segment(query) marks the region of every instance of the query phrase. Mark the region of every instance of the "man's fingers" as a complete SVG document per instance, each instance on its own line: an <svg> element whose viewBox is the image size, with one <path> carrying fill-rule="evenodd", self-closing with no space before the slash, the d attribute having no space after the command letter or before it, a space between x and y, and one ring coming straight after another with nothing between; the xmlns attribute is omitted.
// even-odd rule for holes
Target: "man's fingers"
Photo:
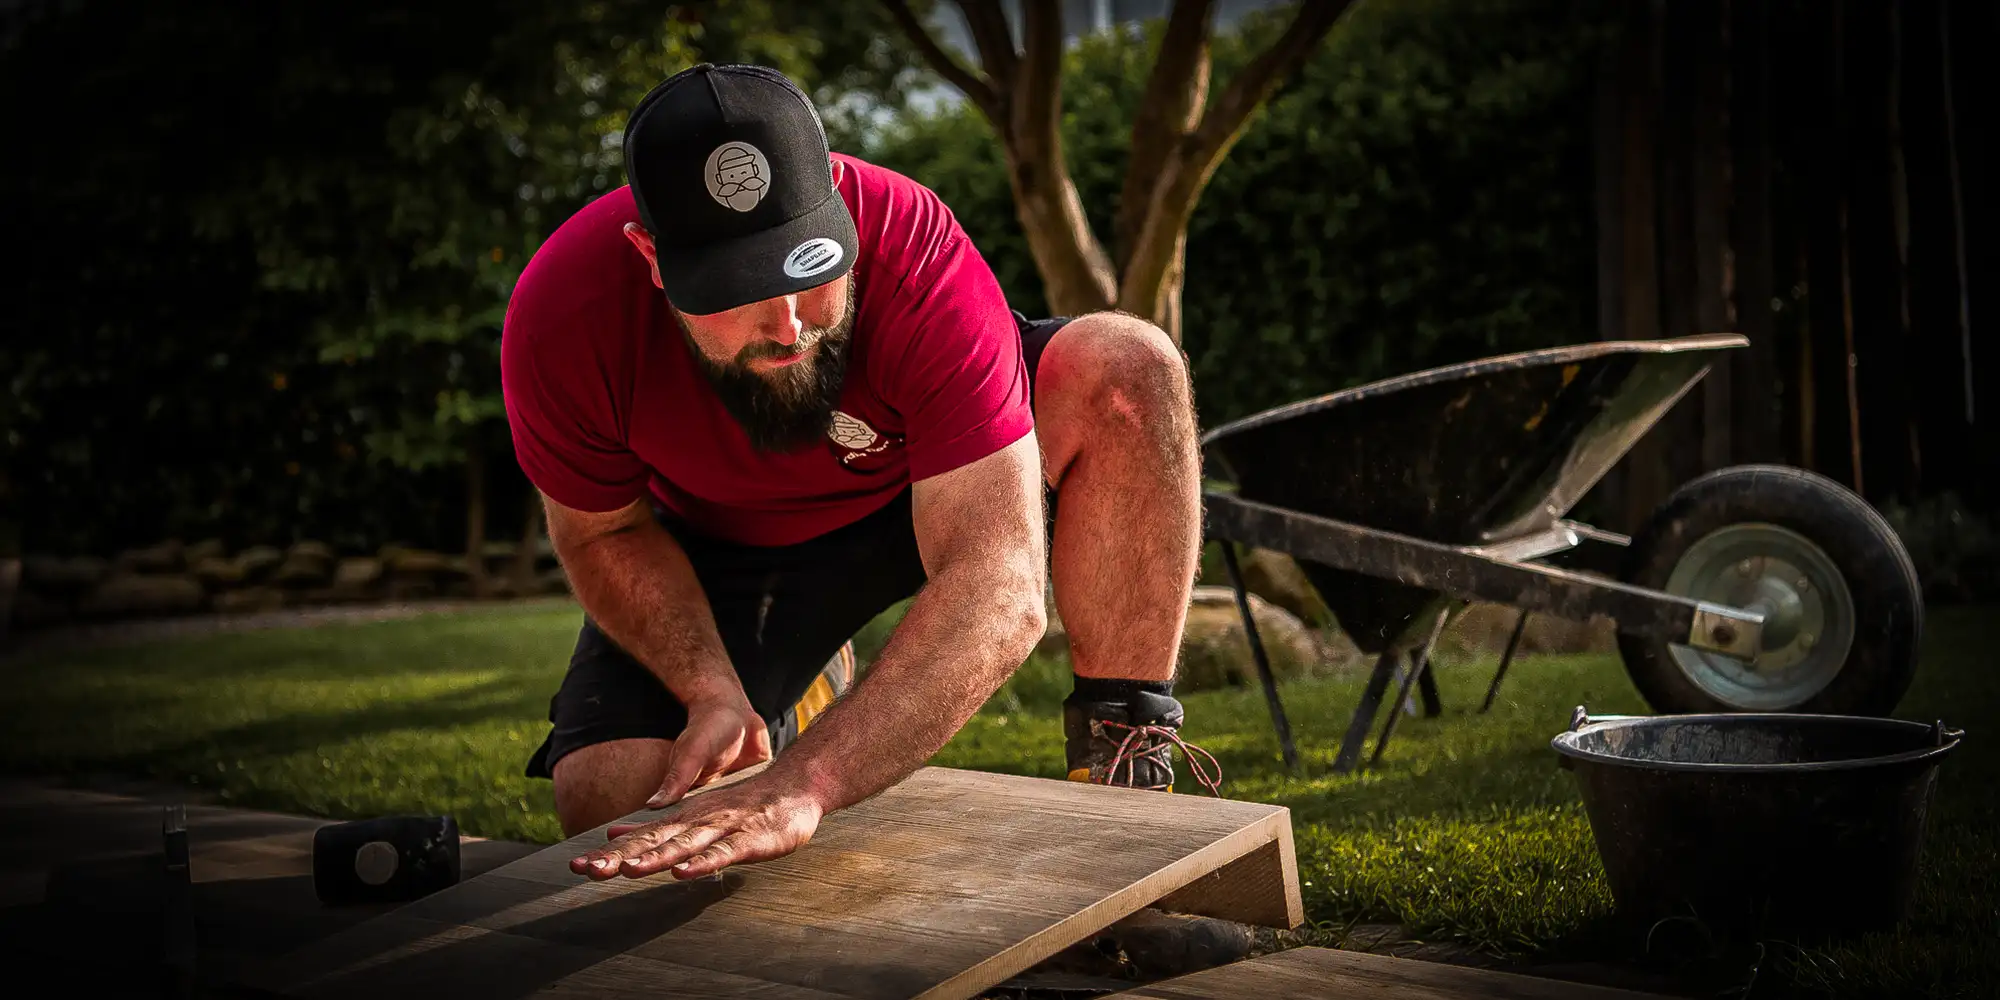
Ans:
<svg viewBox="0 0 2000 1000"><path fill-rule="evenodd" d="M687 824L676 822L658 822L638 827L610 842L603 848L589 852L572 860L569 866L573 872L601 880L617 876L625 860L642 854L687 828Z"/></svg>
<svg viewBox="0 0 2000 1000"><path fill-rule="evenodd" d="M612 824L606 831L607 842L616 840L646 825L639 823Z"/></svg>
<svg viewBox="0 0 2000 1000"><path fill-rule="evenodd" d="M663 808L680 800L697 781L703 768L702 762L694 752L683 753L684 741L676 743L668 769L663 778L661 786L645 804L646 808Z"/></svg>
<svg viewBox="0 0 2000 1000"><path fill-rule="evenodd" d="M712 874L730 865L760 859L755 857L741 845L755 839L752 835L740 832L719 840L687 858L677 866L670 866L673 876L678 879L692 879Z"/></svg>
<svg viewBox="0 0 2000 1000"><path fill-rule="evenodd" d="M706 730L697 732L691 726L673 746L668 767L660 788L646 803L646 808L661 808L679 801L714 765L723 752L713 734Z"/></svg>
<svg viewBox="0 0 2000 1000"><path fill-rule="evenodd" d="M729 827L719 824L698 826L685 830L645 851L622 861L621 874L634 878L647 876L672 867L714 844L731 831Z"/></svg>

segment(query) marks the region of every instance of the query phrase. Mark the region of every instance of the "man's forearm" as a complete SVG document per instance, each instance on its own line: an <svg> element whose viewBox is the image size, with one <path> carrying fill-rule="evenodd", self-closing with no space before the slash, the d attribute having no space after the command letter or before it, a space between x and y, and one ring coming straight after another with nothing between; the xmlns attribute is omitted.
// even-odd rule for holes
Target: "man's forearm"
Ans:
<svg viewBox="0 0 2000 1000"><path fill-rule="evenodd" d="M704 592L682 549L667 532L650 522L580 542L555 544L577 599L602 631L659 678L683 704L742 696L741 684L730 665Z"/></svg>
<svg viewBox="0 0 2000 1000"><path fill-rule="evenodd" d="M1040 576L1017 569L1013 573L975 564L939 575L921 591L862 684L828 710L774 765L770 776L809 791L828 813L863 800L905 778L937 752L1022 663L1043 633L1045 618Z"/></svg>

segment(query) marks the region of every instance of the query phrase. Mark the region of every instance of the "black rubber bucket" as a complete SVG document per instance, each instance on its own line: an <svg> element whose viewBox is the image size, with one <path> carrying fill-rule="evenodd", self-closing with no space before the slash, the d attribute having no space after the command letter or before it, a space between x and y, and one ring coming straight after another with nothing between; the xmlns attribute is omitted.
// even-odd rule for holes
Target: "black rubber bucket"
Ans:
<svg viewBox="0 0 2000 1000"><path fill-rule="evenodd" d="M1551 742L1575 775L1620 917L1642 921L1691 916L1719 934L1833 936L1890 927L1907 915L1939 764L1963 735L1942 725L1868 717L1793 714L1733 714L1592 718L1579 706L1569 729Z"/></svg>

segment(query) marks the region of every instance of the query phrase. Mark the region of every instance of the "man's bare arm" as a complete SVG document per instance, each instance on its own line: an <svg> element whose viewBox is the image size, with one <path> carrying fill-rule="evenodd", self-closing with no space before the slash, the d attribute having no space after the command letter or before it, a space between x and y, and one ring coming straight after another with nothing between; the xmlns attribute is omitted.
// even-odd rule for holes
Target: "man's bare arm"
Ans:
<svg viewBox="0 0 2000 1000"><path fill-rule="evenodd" d="M550 541L568 576L575 596L600 629L660 679L684 705L723 696L741 697L741 686L729 662L705 595L686 556L674 539L655 521L649 504L643 499L615 512L593 513L572 510L544 497Z"/></svg>
<svg viewBox="0 0 2000 1000"><path fill-rule="evenodd" d="M775 764L767 779L809 792L827 813L868 798L907 776L937 752L1021 664L1044 632L1044 516L1039 454L1033 434L974 464L914 484L913 524L929 579L863 682L812 726Z"/></svg>
<svg viewBox="0 0 2000 1000"><path fill-rule="evenodd" d="M572 510L544 497L552 546L569 576L574 594L602 631L659 678L687 710L688 724L674 744L661 788L648 804L656 807L677 801L689 788L771 757L769 732L749 702L719 636L711 608L688 559L676 541L656 521L644 499L618 511L599 514Z"/></svg>

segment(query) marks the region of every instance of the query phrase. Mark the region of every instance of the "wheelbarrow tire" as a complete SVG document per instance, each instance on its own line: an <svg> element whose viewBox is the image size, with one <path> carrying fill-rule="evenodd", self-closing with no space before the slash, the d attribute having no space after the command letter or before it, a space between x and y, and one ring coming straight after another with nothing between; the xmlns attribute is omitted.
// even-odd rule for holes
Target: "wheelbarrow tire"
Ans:
<svg viewBox="0 0 2000 1000"><path fill-rule="evenodd" d="M1831 665L1836 672L1822 687L1792 704L1747 706L1729 703L1695 682L1667 642L1621 632L1618 645L1630 677L1650 706L1658 713L1704 713L1754 710L1859 715L1888 715L1900 701L1914 676L1924 612L1918 576L1906 549L1887 521L1861 498L1834 481L1801 469L1772 465L1747 465L1722 469L1687 482L1663 503L1635 536L1627 555L1624 580L1638 586L1665 591L1680 562L1704 539L1731 526L1777 526L1811 542L1844 583L1851 601L1852 637L1845 660Z"/></svg>

